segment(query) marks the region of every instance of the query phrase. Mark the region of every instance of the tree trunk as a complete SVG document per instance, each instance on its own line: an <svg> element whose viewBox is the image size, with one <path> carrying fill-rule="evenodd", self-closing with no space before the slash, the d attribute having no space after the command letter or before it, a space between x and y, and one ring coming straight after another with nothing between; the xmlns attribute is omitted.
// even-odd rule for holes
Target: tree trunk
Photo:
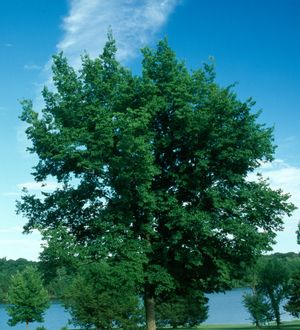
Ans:
<svg viewBox="0 0 300 330"><path fill-rule="evenodd" d="M280 310L280 302L274 298L273 294L269 294L271 302L271 304L274 314L277 328L279 328L281 323Z"/></svg>
<svg viewBox="0 0 300 330"><path fill-rule="evenodd" d="M145 295L144 302L146 314L146 318L147 330L156 330L155 311L155 303L154 296L148 293L146 289Z"/></svg>
<svg viewBox="0 0 300 330"><path fill-rule="evenodd" d="M29 328L29 325L28 327L29 323L30 322L26 321L26 330L30 329Z"/></svg>
<svg viewBox="0 0 300 330"><path fill-rule="evenodd" d="M281 323L280 312L279 310L276 310L275 315L276 324L277 328L280 328Z"/></svg>

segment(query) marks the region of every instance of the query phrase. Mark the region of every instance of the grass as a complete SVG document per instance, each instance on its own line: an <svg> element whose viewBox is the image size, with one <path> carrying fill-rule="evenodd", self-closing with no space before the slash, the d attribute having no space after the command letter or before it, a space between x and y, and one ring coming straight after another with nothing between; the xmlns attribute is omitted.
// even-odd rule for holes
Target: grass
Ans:
<svg viewBox="0 0 300 330"><path fill-rule="evenodd" d="M230 325L226 324L226 325L219 324L217 325L203 325L196 328L177 328L177 330L259 330L253 325ZM270 325L264 326L259 329L264 330L276 330L280 329L287 330L300 330L300 321L291 321L289 322L283 322L279 329L278 327L277 329L276 325ZM172 328L157 328L157 330L172 330Z"/></svg>
<svg viewBox="0 0 300 330"><path fill-rule="evenodd" d="M216 325L203 325L196 328L198 330L257 330L257 328L253 325L225 325L220 324ZM289 322L283 322L279 329L288 330L300 330L300 321L293 321ZM264 330L278 330L277 326L272 324L272 325L263 326L261 329ZM178 330L195 330L195 328L178 328ZM157 330L166 330L166 328L160 328ZM171 330L170 328L167 330Z"/></svg>

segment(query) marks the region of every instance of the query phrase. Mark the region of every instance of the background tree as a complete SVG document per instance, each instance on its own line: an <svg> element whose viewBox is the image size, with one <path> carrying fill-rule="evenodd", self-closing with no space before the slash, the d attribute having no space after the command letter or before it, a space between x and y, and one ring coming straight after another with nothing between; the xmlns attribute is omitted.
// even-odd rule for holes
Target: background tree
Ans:
<svg viewBox="0 0 300 330"><path fill-rule="evenodd" d="M258 167L261 162L271 161L274 152L272 130L257 122L258 115L251 110L253 101L241 102L230 88L221 88L216 84L214 69L209 65L190 73L182 62L178 61L166 40L161 41L155 50L143 49L142 77L135 77L117 62L115 42L110 34L102 55L95 59L83 56L82 69L77 74L61 53L54 57L53 76L56 91L43 90L45 106L40 115L34 111L30 101L24 101L21 119L28 124L27 135L33 144L28 150L37 154L39 161L34 170L35 180L42 182L51 176L63 183L63 188L44 194L43 199L26 193L18 205L18 210L29 219L24 229L65 227L80 245L87 248L90 256L97 259L110 257L117 259L127 258L128 246L134 246L135 256L145 256L142 270L143 284L138 287L144 298L148 329L155 329L155 300L169 292L184 288L189 291L216 291L230 287L232 278L239 276L241 267L251 263L263 251L269 250L277 231L282 228L282 215L289 215L294 207L288 201L288 195L272 190L266 181L248 182L247 175Z"/></svg>
<svg viewBox="0 0 300 330"><path fill-rule="evenodd" d="M295 258L295 261L293 262L291 272L292 272L290 290L288 296L289 299L287 303L284 307L289 313L295 317L299 318L300 316L300 267L299 258ZM300 223L298 223L297 237L297 241L299 245L300 243Z"/></svg>
<svg viewBox="0 0 300 330"><path fill-rule="evenodd" d="M182 295L169 297L168 299L164 299L156 301L156 312L157 324L160 326L165 326L167 325L176 328L180 326L187 327L193 327L199 325L207 319L208 315L208 298L205 297L203 293L195 292L185 296Z"/></svg>
<svg viewBox="0 0 300 330"><path fill-rule="evenodd" d="M7 312L11 318L7 321L10 326L14 326L19 323L26 323L26 329L28 329L28 324L32 322L43 322L43 315L45 311L49 306L49 300L47 292L43 287L40 276L36 268L29 266L27 268L13 276L8 294L8 303Z"/></svg>
<svg viewBox="0 0 300 330"><path fill-rule="evenodd" d="M139 324L142 325L144 320L140 316L144 314L139 308L139 301L135 286L136 284L136 274L132 273L132 268L128 269L123 262L111 268L106 262L101 262L83 266L74 278L68 288L64 302L72 317L72 323L79 326L86 328L92 327L98 330L111 329L115 326L127 329L137 329Z"/></svg>
<svg viewBox="0 0 300 330"><path fill-rule="evenodd" d="M278 328L281 322L281 317L280 306L283 300L287 297L289 290L289 273L288 269L285 264L281 262L277 259L272 259L268 261L258 269L258 283L257 288L258 292L264 295L268 299L272 313L276 322Z"/></svg>
<svg viewBox="0 0 300 330"><path fill-rule="evenodd" d="M285 310L295 317L299 318L300 316L300 272L298 268L298 271L293 274L291 278L291 284L290 289L288 295L288 301L286 305L284 306Z"/></svg>
<svg viewBox="0 0 300 330"><path fill-rule="evenodd" d="M254 293L248 293L244 295L243 299L243 303L250 315L253 322L257 328L259 328L266 323L272 320L273 318L273 313L272 313L270 305L266 299L262 294L257 292L252 292Z"/></svg>

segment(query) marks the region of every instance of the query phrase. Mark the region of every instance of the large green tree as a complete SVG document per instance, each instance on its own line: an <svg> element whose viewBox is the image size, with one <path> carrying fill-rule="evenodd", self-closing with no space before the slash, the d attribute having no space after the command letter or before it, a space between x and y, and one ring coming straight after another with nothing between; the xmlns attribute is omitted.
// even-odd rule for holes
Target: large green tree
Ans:
<svg viewBox="0 0 300 330"><path fill-rule="evenodd" d="M14 326L19 323L26 323L26 329L28 329L28 324L35 321L42 322L44 313L49 306L49 299L47 291L44 289L41 278L36 268L29 266L21 272L17 272L12 278L8 294L8 304L7 311L10 317L8 323L10 326Z"/></svg>
<svg viewBox="0 0 300 330"><path fill-rule="evenodd" d="M253 101L240 102L231 87L223 88L216 83L214 69L210 64L191 73L170 48L166 40L160 42L155 50L143 49L142 76L134 76L115 59L116 49L114 39L110 36L102 54L97 58L82 57L82 68L78 73L69 65L62 53L53 57L53 79L56 91L43 90L45 105L40 114L34 110L31 101L24 101L21 119L28 124L27 135L32 144L29 150L40 158L32 173L36 181L41 182L54 177L64 186L50 193L44 193L42 198L25 193L18 205L18 210L29 219L25 229L66 227L69 233L96 258L127 258L127 246L135 246L134 252L145 257L143 264L143 285L139 286L145 301L148 329L155 329L155 299L171 292L185 296L188 290L213 291L228 288L231 277L238 276L243 265L250 263L263 251L269 250L275 238L275 231L282 229L282 217L291 213L293 206L288 201L288 195L271 189L266 181L250 182L247 176L263 162L271 161L274 150L272 130L257 122L258 115L252 111Z"/></svg>

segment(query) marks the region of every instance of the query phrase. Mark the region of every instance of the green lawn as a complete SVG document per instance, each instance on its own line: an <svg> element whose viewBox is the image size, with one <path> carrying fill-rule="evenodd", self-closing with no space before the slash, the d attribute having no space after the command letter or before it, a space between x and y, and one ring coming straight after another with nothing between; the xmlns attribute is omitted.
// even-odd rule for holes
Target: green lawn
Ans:
<svg viewBox="0 0 300 330"><path fill-rule="evenodd" d="M254 326L250 325L225 325L219 324L221 325L203 325L196 328L177 328L177 330L256 330L258 329ZM293 321L291 322L283 322L283 323L279 329L294 330L300 330L300 321ZM274 325L269 325L261 328L263 330L278 330L278 328ZM172 328L157 328L157 330L172 330Z"/></svg>
<svg viewBox="0 0 300 330"><path fill-rule="evenodd" d="M197 328L199 330L256 330L258 329L254 326L248 325L203 325ZM300 330L300 321L294 321L292 322L285 322L281 325L280 329L295 330ZM272 330L277 330L278 328L274 325L267 325L269 326L265 326L261 329ZM180 328L177 330L195 330L195 328ZM159 328L159 330L166 330L166 328Z"/></svg>

